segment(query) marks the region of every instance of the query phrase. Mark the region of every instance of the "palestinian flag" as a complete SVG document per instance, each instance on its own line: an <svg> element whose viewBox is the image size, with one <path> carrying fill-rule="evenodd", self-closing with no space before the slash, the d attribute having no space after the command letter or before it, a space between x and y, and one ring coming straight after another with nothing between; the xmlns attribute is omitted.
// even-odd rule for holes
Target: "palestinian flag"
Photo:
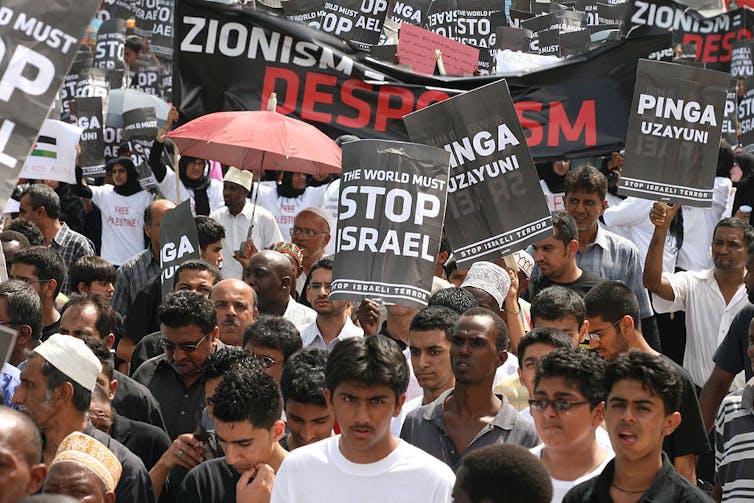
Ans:
<svg viewBox="0 0 754 503"><path fill-rule="evenodd" d="M57 143L55 137L44 136L40 136L35 144L31 153L31 157L40 157L53 159L57 159Z"/></svg>

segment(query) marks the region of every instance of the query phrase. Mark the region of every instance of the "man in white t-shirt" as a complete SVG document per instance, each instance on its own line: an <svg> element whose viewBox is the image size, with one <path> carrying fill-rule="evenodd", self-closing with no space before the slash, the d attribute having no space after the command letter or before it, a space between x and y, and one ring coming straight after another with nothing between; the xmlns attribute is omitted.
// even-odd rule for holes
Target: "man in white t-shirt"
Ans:
<svg viewBox="0 0 754 503"><path fill-rule="evenodd" d="M251 171L242 171L230 166L225 176L223 188L224 207L211 213L210 216L224 227L226 235L222 242L222 251L224 259L222 269L224 278L243 279L243 265L236 257L243 243L251 240L256 248L263 249L274 243L283 239L274 217L270 212L261 206L252 204L247 197L252 187L253 177Z"/></svg>
<svg viewBox="0 0 754 503"><path fill-rule="evenodd" d="M278 471L271 498L272 503L288 503L310 501L314 498L330 503L347 502L381 503L397 501L426 502L450 502L455 477L450 468L428 454L393 436L390 429L391 418L398 415L404 402L409 375L408 365L397 344L383 336L378 336L346 339L335 346L328 359L325 374L325 396L329 406L334 412L342 434L297 449L289 454Z"/></svg>
<svg viewBox="0 0 754 503"><path fill-rule="evenodd" d="M581 348L566 348L553 351L542 357L537 366L533 394L529 401L538 436L544 442L530 451L540 459L549 472L554 489L551 503L560 503L567 492L576 485L600 474L606 465L614 456L610 443L599 443L596 434L605 418L605 399L604 378L606 362L597 355Z"/></svg>

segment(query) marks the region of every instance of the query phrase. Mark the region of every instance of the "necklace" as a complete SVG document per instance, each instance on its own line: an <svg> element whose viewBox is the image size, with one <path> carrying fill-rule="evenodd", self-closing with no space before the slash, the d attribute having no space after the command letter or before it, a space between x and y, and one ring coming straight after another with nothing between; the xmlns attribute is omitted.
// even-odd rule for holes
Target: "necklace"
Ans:
<svg viewBox="0 0 754 503"><path fill-rule="evenodd" d="M627 490L622 488L618 486L614 482L610 482L613 487L621 492L632 494L644 493L645 492L649 489L649 487L641 490Z"/></svg>

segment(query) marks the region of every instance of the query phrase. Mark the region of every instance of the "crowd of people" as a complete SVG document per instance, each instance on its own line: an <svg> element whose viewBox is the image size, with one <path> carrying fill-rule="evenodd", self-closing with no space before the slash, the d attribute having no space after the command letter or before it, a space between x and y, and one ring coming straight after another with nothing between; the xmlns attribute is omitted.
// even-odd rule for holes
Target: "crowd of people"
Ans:
<svg viewBox="0 0 754 503"><path fill-rule="evenodd" d="M754 488L748 469L754 462L746 447L754 426L751 392L750 327L754 314L754 282L745 274L754 264L754 229L741 212L732 213L735 189L727 176L741 155L722 142L718 170L727 198L709 209L684 208L611 195L610 182L620 175L620 155L610 156L608 174L589 163L559 163L563 193L553 209L553 235L513 255L517 271L502 259L460 268L448 238L440 243L429 305L422 310L365 299L359 303L329 298L337 256L328 254L337 221L324 197L338 183L285 172L269 184L233 167L223 167L223 181L196 182L209 177L207 161L183 157L178 166L186 200L191 198L201 255L176 267L171 294L161 296L160 222L177 204L134 185L134 166L127 157L111 161L112 184L72 186L71 193L98 206L103 219L99 255L92 236L72 230L63 214L60 194L47 183L24 181L18 215L9 215L0 237L9 278L0 284L0 324L17 337L2 371L0 453L14 468L0 471L0 501L40 501L55 493L85 501L206 501L227 502L366 501L678 501L743 500ZM117 225L122 205L138 215L139 232ZM686 269L679 264L682 248L708 247L684 252L697 258L699 267ZM156 179L167 179L172 170L153 157ZM219 209L211 194L217 184L224 204Z"/></svg>

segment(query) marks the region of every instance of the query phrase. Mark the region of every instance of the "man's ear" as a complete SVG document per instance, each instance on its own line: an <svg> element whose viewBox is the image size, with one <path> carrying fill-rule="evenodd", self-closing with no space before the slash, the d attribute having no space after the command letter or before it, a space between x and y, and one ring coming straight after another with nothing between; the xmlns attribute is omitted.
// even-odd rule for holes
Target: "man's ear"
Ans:
<svg viewBox="0 0 754 503"><path fill-rule="evenodd" d="M273 425L271 431L273 435L274 442L277 442L285 435L286 427L285 423L281 420L277 420Z"/></svg>
<svg viewBox="0 0 754 503"><path fill-rule="evenodd" d="M665 417L663 424L663 432L665 436L670 435L678 426L681 422L682 418L680 412L676 411Z"/></svg>
<svg viewBox="0 0 754 503"><path fill-rule="evenodd" d="M574 239L569 242L566 248L567 254L569 256L573 256L575 257L579 247L579 241Z"/></svg>
<svg viewBox="0 0 754 503"><path fill-rule="evenodd" d="M56 279L50 279L44 283L43 289L44 289L46 295L51 296L53 296L53 300L54 298L54 293L57 288L58 284Z"/></svg>
<svg viewBox="0 0 754 503"><path fill-rule="evenodd" d="M497 352L498 354L498 367L502 366L507 360L508 356L508 352L505 350L501 350Z"/></svg>
<svg viewBox="0 0 754 503"><path fill-rule="evenodd" d="M115 336L112 332L102 339L106 346L108 350L112 349L115 342Z"/></svg>
<svg viewBox="0 0 754 503"><path fill-rule="evenodd" d="M28 345L31 339L32 332L32 328L28 325L23 324L17 327L17 339L16 344L25 347Z"/></svg>
<svg viewBox="0 0 754 503"><path fill-rule="evenodd" d="M323 392L326 402L328 408L334 415L334 409L332 399L333 398L331 393L329 389L328 388L324 388Z"/></svg>
<svg viewBox="0 0 754 503"><path fill-rule="evenodd" d="M76 285L76 289L80 294L84 294L84 295L89 293L89 287L85 282L81 281Z"/></svg>

